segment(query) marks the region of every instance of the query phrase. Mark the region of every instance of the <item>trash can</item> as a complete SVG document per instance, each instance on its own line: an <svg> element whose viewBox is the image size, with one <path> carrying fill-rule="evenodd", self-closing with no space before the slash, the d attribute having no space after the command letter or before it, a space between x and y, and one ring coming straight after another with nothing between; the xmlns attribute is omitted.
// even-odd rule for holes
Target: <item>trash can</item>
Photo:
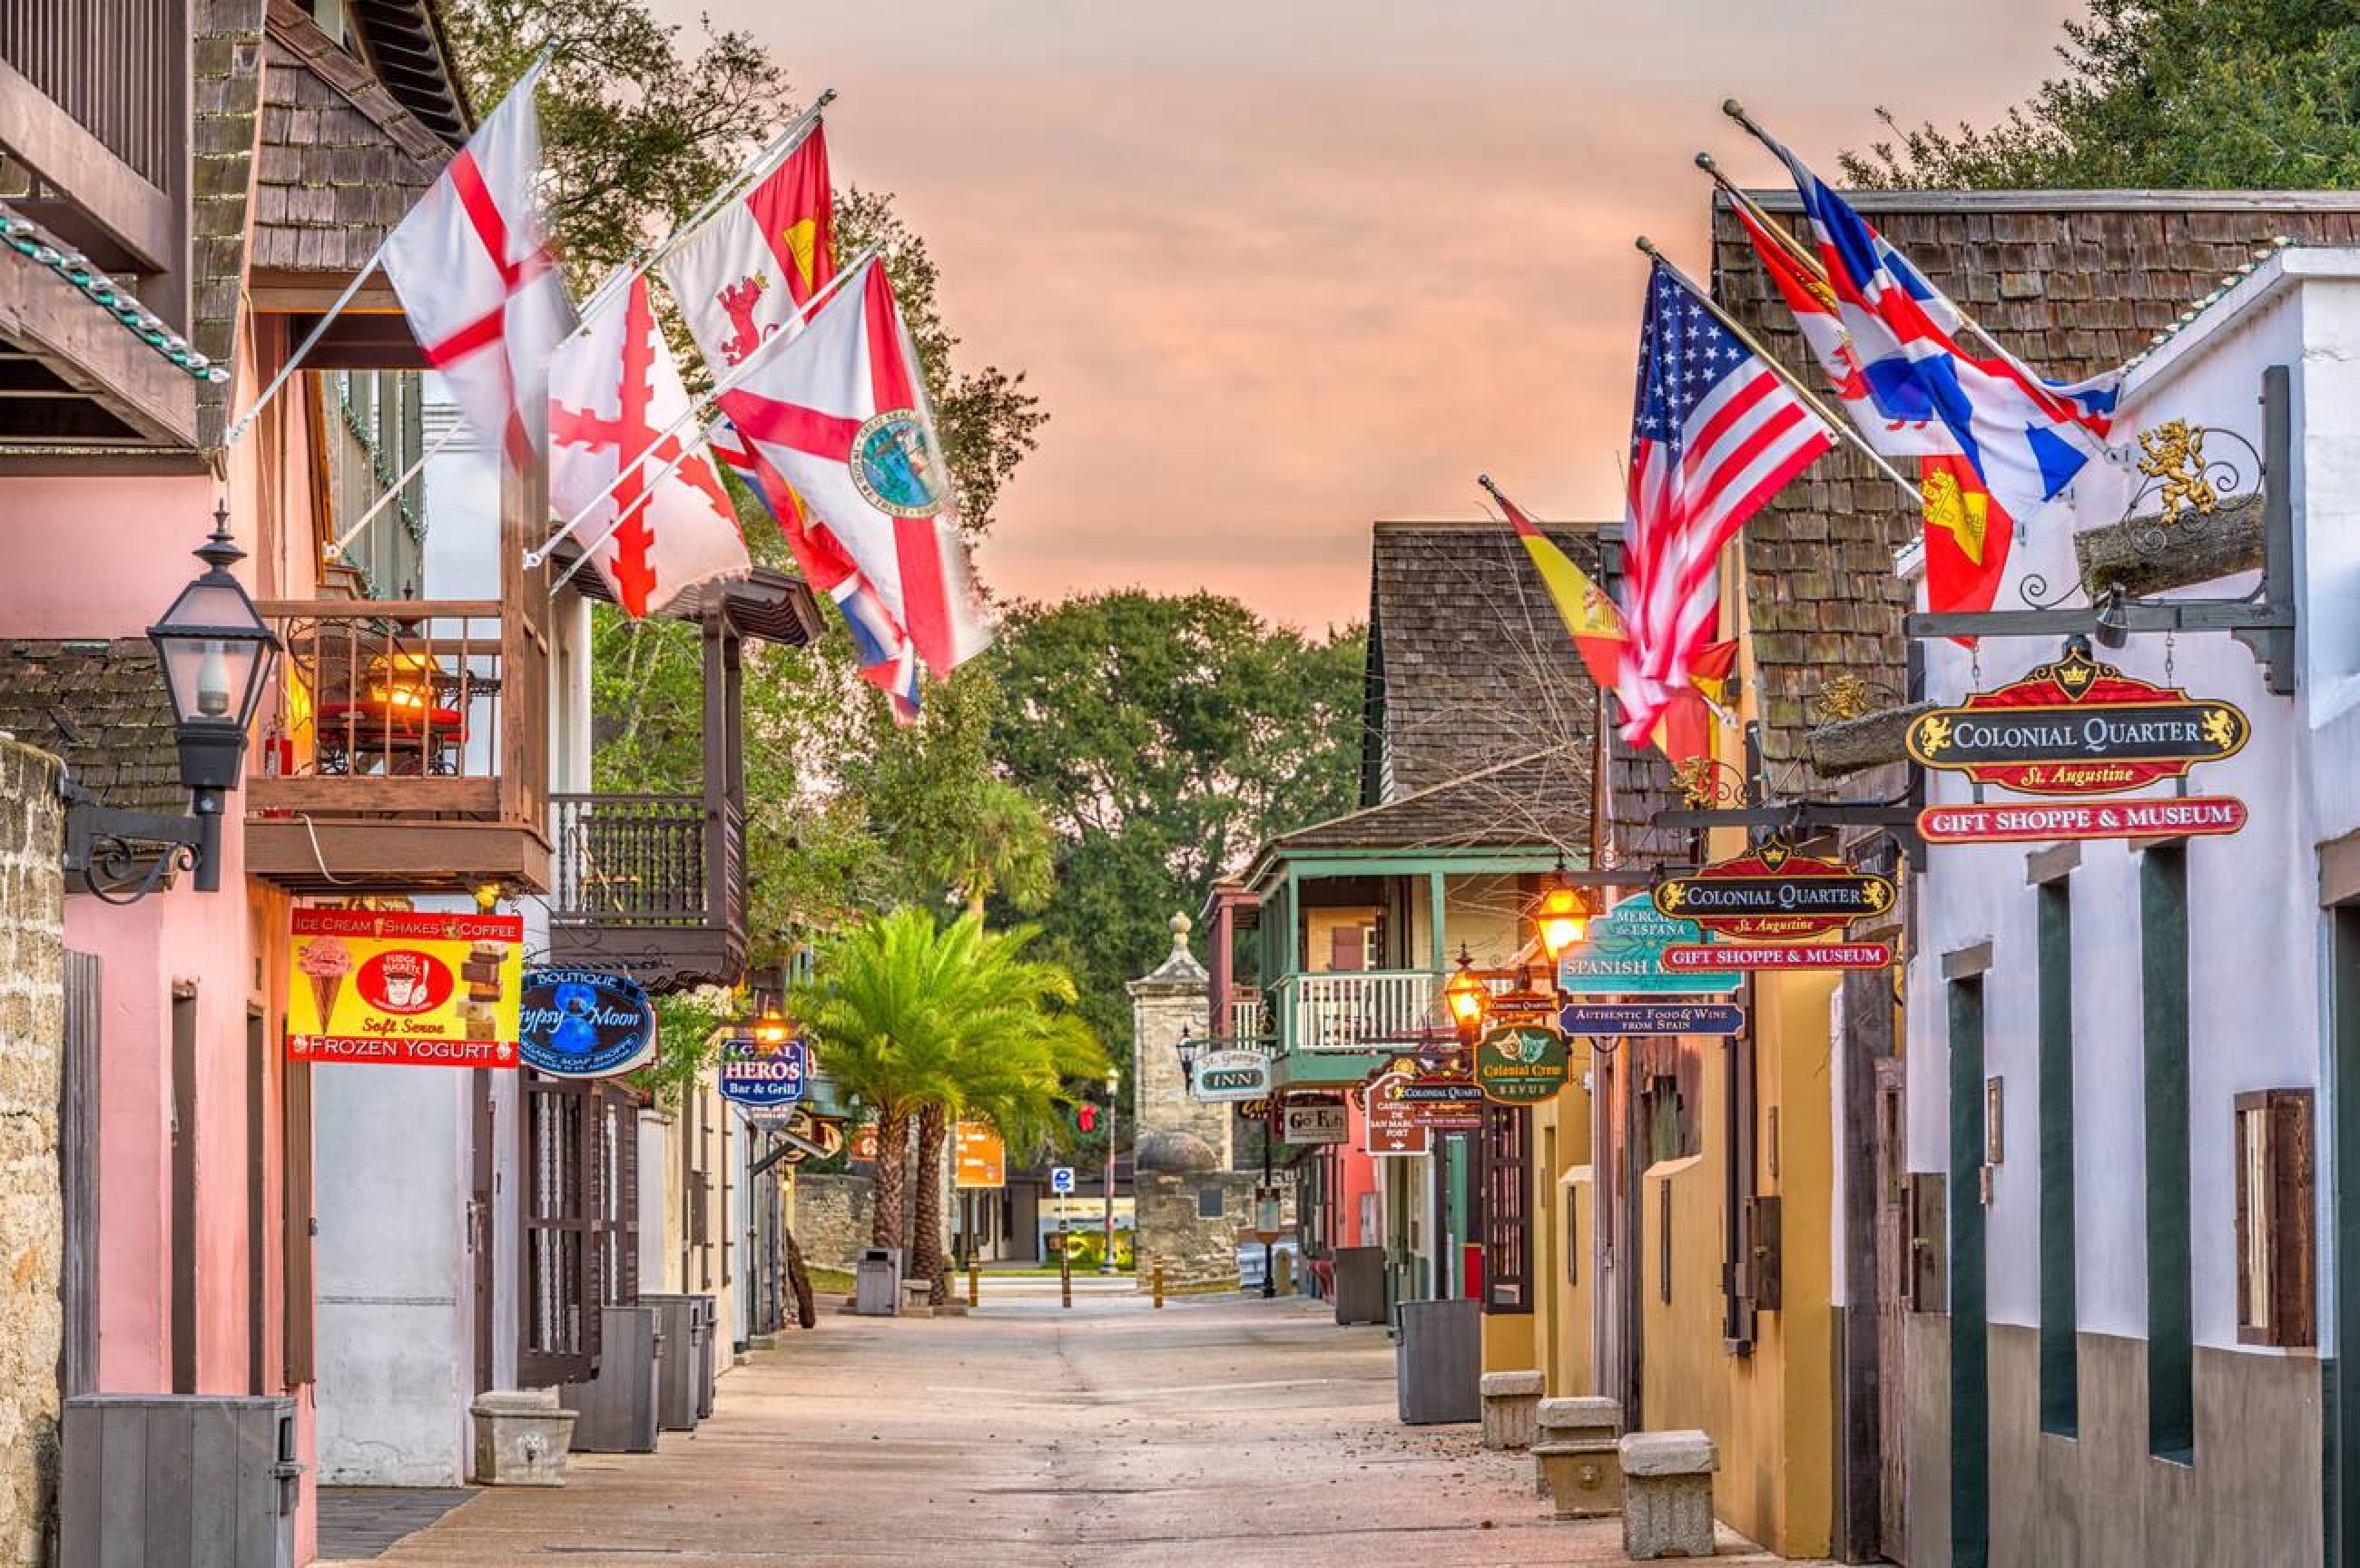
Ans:
<svg viewBox="0 0 2360 1568"><path fill-rule="evenodd" d="M571 1440L574 1452L615 1453L653 1453L658 1444L661 1324L659 1311L650 1305L602 1308L597 1372L587 1381L561 1386L560 1405L579 1414Z"/></svg>
<svg viewBox="0 0 2360 1568"><path fill-rule="evenodd" d="M1404 1301L1397 1308L1400 1334L1396 1348L1398 1419L1405 1425L1479 1421L1480 1415L1480 1303L1471 1299Z"/></svg>
<svg viewBox="0 0 2360 1568"><path fill-rule="evenodd" d="M661 1321L658 1404L660 1427L667 1431L693 1431L700 1417L700 1342L705 1335L698 1305L700 1298L680 1294L641 1293L639 1304L658 1310Z"/></svg>
<svg viewBox="0 0 2360 1568"><path fill-rule="evenodd" d="M1334 1319L1338 1324L1382 1324L1385 1320L1385 1252L1382 1247L1337 1247L1333 1253L1332 1283Z"/></svg>
<svg viewBox="0 0 2360 1568"><path fill-rule="evenodd" d="M295 1403L286 1397L77 1395L64 1401L60 1433L57 1560L69 1568L290 1568L295 1560L295 1526L303 1465L297 1456Z"/></svg>
<svg viewBox="0 0 2360 1568"><path fill-rule="evenodd" d="M857 1263L854 1312L859 1315L898 1315L901 1269L901 1261L897 1248L865 1248Z"/></svg>
<svg viewBox="0 0 2360 1568"><path fill-rule="evenodd" d="M697 1412L700 1417L709 1417L714 1413L716 1373L718 1321L717 1298L711 1295L700 1295L693 1298L695 1309L696 1338L694 1361Z"/></svg>

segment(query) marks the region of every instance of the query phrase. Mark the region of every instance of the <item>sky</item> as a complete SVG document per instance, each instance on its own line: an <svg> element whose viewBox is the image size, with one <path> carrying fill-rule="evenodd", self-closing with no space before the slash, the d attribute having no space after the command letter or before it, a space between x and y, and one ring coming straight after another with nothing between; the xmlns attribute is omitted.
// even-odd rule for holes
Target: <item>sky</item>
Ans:
<svg viewBox="0 0 2360 1568"><path fill-rule="evenodd" d="M1051 416L1039 449L1003 494L978 572L999 595L1046 599L1122 586L1228 593L1272 618L1314 631L1366 615L1369 524L1376 518L1480 517L1481 471L1537 516L1568 521L1619 517L1644 261L1631 243L1642 232L1701 277L1710 184L1690 161L1702 149L1745 183L1773 183L1770 156L1718 111L1730 95L1830 176L1836 151L1874 139L1879 104L1909 121L1987 122L2058 68L2053 49L2075 0L1610 4L1604 0L925 0L784 6L776 0L651 0L659 16L750 30L787 65L798 101L830 85L829 152L837 184L890 191L935 257L960 365L1022 369Z"/></svg>

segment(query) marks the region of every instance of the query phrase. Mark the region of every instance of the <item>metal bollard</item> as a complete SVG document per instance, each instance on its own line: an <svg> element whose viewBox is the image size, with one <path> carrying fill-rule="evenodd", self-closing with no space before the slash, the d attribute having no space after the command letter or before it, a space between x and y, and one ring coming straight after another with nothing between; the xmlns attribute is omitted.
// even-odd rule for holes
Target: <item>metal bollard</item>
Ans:
<svg viewBox="0 0 2360 1568"><path fill-rule="evenodd" d="M1157 1263L1153 1269L1153 1304L1155 1309L1162 1309L1164 1305L1164 1270L1162 1263Z"/></svg>
<svg viewBox="0 0 2360 1568"><path fill-rule="evenodd" d="M970 1259L967 1275L967 1303L971 1310L979 1304L979 1268L974 1260Z"/></svg>

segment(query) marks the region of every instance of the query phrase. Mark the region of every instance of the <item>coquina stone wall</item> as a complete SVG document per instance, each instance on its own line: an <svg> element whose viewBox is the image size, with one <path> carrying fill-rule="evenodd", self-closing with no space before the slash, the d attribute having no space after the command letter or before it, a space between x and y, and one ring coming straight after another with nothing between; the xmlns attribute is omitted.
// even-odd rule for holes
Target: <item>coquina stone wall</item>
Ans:
<svg viewBox="0 0 2360 1568"><path fill-rule="evenodd" d="M798 1175L791 1225L810 1266L850 1271L872 1236L873 1183L868 1177L839 1175Z"/></svg>
<svg viewBox="0 0 2360 1568"><path fill-rule="evenodd" d="M0 1568L32 1568L46 1562L55 1483L62 1312L59 1294L63 1217L58 1159L59 1116L63 1053L63 812L57 760L10 739L0 739Z"/></svg>

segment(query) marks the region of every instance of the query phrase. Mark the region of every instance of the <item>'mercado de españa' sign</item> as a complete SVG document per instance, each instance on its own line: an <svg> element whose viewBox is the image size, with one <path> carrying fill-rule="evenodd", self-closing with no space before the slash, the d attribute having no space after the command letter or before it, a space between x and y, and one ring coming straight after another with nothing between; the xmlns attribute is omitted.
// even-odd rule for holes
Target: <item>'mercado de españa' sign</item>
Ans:
<svg viewBox="0 0 2360 1568"><path fill-rule="evenodd" d="M2183 690L2155 685L2093 660L2078 642L2060 659L1992 691L1970 694L1961 705L1933 709L1912 721L1906 744L1912 758L1927 768L1963 773L1973 781L2028 794L2084 797L2118 794L2154 783L2184 778L2195 764L2229 758L2244 748L2251 735L2250 720L2239 708L2224 701L2191 699Z"/></svg>
<svg viewBox="0 0 2360 1568"><path fill-rule="evenodd" d="M1684 995L1733 992L1742 985L1741 975L1725 971L1675 973L1663 962L1666 949L1701 942L1702 928L1693 920L1666 916L1655 908L1649 895L1637 893L1590 922L1587 939L1564 952L1558 965L1558 988L1571 995L1672 994Z"/></svg>

